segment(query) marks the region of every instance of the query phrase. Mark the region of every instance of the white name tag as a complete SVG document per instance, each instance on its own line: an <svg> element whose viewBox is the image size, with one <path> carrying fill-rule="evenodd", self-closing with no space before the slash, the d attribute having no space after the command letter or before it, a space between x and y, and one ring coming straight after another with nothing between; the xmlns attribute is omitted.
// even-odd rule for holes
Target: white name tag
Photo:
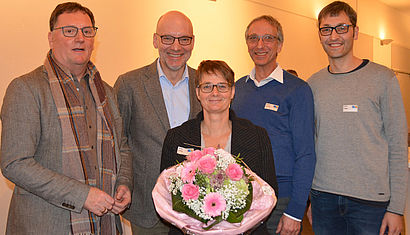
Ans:
<svg viewBox="0 0 410 235"><path fill-rule="evenodd" d="M177 150L177 154L183 155L186 156L190 154L190 153L194 151L194 149L192 148L186 148L178 146Z"/></svg>
<svg viewBox="0 0 410 235"><path fill-rule="evenodd" d="M276 111L274 112L278 111L279 107L279 105L268 103L266 103L264 108L269 110Z"/></svg>
<svg viewBox="0 0 410 235"><path fill-rule="evenodd" d="M358 112L358 105L343 105L343 112Z"/></svg>

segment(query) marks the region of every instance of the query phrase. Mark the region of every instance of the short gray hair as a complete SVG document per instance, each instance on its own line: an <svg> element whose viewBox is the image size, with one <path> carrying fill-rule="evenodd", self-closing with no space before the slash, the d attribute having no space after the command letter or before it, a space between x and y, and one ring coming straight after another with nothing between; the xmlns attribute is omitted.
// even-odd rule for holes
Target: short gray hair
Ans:
<svg viewBox="0 0 410 235"><path fill-rule="evenodd" d="M269 23L272 27L276 28L278 33L277 38L278 36L278 41L282 43L284 42L284 37L282 27L278 20L277 20L273 17L269 15L262 15L252 20L248 25L245 32L245 39L247 38L249 29L252 24L258 21L263 20L264 20Z"/></svg>

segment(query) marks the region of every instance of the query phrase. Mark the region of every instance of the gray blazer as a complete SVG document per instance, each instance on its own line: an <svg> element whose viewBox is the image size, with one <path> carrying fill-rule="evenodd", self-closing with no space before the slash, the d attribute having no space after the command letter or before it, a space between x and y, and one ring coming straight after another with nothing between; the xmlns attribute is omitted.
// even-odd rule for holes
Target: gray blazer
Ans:
<svg viewBox="0 0 410 235"><path fill-rule="evenodd" d="M158 222L159 218L156 213L151 195L153 188L160 173L160 168L162 145L168 130L170 126L157 70L157 60L155 62L147 66L131 71L120 76L117 81L114 87L118 100L119 107L123 120L124 130L128 139L133 158L134 188L131 207L125 212L124 217L135 225L148 228L152 227ZM189 76L190 113L189 118L193 118L201 109L200 104L196 97L194 81L195 79L195 70L189 67L188 70Z"/></svg>
<svg viewBox="0 0 410 235"><path fill-rule="evenodd" d="M60 124L44 66L41 66L31 72L13 80L8 87L5 95L1 112L2 128L2 136L0 160L3 175L16 185L12 197L9 211L6 234L15 235L22 234L70 234L70 211L80 212L87 197L90 187L78 181L63 175L62 162L62 133ZM132 191L132 176L131 157L126 139L122 134L122 121L116 105L116 100L110 87L106 84L106 91L114 123L114 136L116 143L117 164L119 173L116 185L127 185Z"/></svg>

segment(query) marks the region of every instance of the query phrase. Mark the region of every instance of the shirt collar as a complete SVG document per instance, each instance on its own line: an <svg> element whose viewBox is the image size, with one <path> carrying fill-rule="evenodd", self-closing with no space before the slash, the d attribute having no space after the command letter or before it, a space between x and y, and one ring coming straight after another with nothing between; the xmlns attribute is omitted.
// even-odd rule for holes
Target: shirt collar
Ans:
<svg viewBox="0 0 410 235"><path fill-rule="evenodd" d="M59 63L55 58L53 54L50 49L50 52L49 52L54 62L57 66L61 68L61 69L65 74L66 76L61 78L64 84L65 84L71 80L71 81L75 81L76 80L79 82L83 78L88 78L93 76L91 76L94 72L95 71L90 71L90 68L88 63L84 74L82 78L81 78L78 78L73 75L69 70L69 69L64 66L65 65ZM92 69L94 70L95 67L94 64Z"/></svg>
<svg viewBox="0 0 410 235"><path fill-rule="evenodd" d="M162 78L167 80L170 84L170 82L163 71L160 64L160 58L158 58L157 63L157 67L158 75L160 79ZM182 79L175 84L175 86L176 86L182 82L186 80L189 80L189 75L187 66L185 63L185 67L184 72L182 76Z"/></svg>
<svg viewBox="0 0 410 235"><path fill-rule="evenodd" d="M277 62L277 65L274 71L266 78L258 82L255 77L255 66L252 70L246 79L246 83L250 79L254 82L257 87L259 87L264 85L273 80L275 80L283 84L283 71L280 65Z"/></svg>

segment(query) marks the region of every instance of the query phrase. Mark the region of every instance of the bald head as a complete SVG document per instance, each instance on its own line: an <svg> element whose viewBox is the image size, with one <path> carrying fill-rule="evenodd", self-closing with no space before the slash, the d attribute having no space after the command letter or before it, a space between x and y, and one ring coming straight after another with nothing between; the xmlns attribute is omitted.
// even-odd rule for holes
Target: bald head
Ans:
<svg viewBox="0 0 410 235"><path fill-rule="evenodd" d="M189 34L184 36L193 36L193 28L192 24L190 20L187 16L182 13L178 11L169 11L160 17L157 24L156 33L160 35L172 33L179 35L183 33L184 34Z"/></svg>
<svg viewBox="0 0 410 235"><path fill-rule="evenodd" d="M194 46L195 39L193 33L193 27L189 18L182 13L177 11L169 11L160 17L157 24L156 32L153 36L153 46L158 49L161 68L170 81L176 82L182 78L182 75L185 69L186 64L190 57Z"/></svg>

